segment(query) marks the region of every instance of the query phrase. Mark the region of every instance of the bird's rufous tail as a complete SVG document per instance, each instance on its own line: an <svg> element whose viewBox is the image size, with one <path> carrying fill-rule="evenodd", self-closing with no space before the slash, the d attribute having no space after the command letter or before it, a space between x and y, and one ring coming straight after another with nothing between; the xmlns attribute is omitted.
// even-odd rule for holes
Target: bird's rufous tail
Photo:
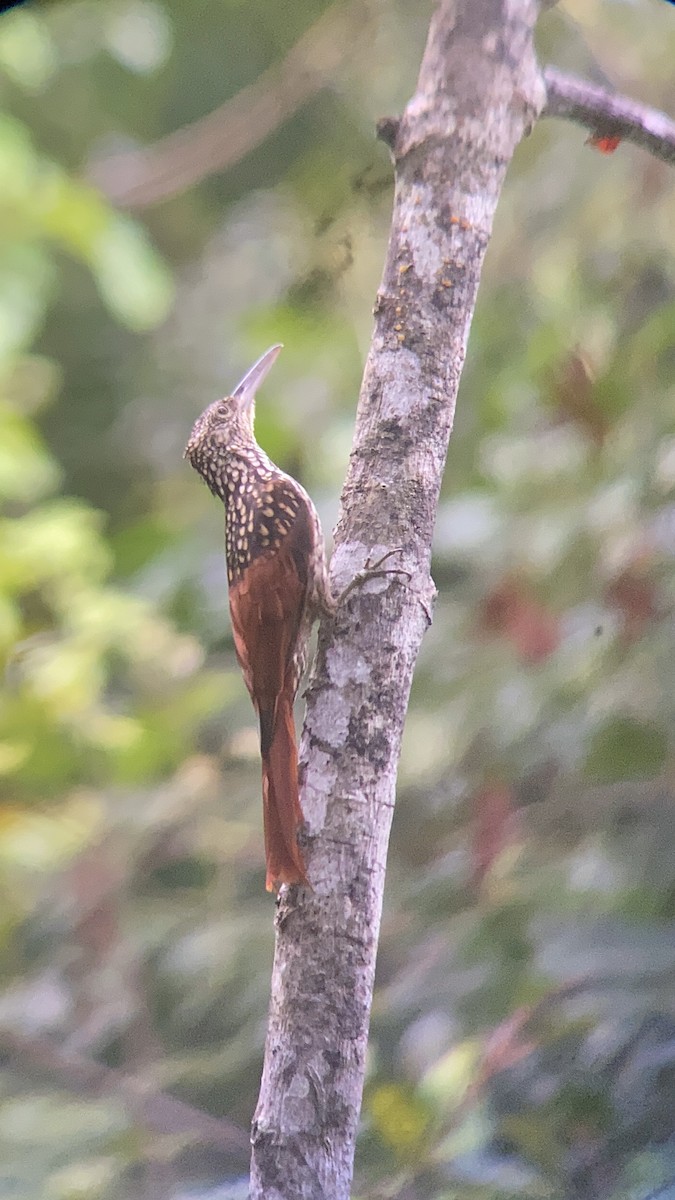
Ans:
<svg viewBox="0 0 675 1200"><path fill-rule="evenodd" d="M279 698L272 730L261 715L261 736L263 791L264 834L266 858L266 887L269 892L281 884L308 883L303 856L297 842L297 831L304 818L299 800L297 751L292 702L288 696L283 695Z"/></svg>

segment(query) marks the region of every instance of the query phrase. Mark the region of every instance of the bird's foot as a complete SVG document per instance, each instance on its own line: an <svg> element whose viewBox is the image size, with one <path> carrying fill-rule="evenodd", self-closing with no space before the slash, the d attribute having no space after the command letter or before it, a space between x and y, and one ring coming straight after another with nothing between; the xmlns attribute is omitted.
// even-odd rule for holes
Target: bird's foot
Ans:
<svg viewBox="0 0 675 1200"><path fill-rule="evenodd" d="M342 591L334 602L335 610L341 607L350 594L369 580L393 575L404 576L409 583L412 577L411 572L403 568L390 567L386 568L382 565L395 555L403 553L403 547L396 547L389 550L374 562L368 557L363 569L357 573L347 586Z"/></svg>

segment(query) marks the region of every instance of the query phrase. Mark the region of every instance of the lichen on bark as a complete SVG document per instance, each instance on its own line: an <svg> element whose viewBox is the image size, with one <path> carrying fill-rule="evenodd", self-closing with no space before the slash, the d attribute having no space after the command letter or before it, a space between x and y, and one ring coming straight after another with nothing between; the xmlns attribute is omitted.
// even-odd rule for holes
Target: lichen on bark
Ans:
<svg viewBox="0 0 675 1200"><path fill-rule="evenodd" d="M334 621L324 623L309 690L301 751L306 858L313 890L287 889L278 901L271 1004L261 1091L253 1127L251 1194L254 1200L348 1200L361 1100L387 852L401 739L415 662L434 601L429 571L433 525L481 268L506 170L518 142L534 121L545 99L531 39L539 6L532 0L443 0L432 19L416 91L401 117L379 125L395 161L395 195L388 251L374 310L374 331L360 395L353 448L336 531L331 576L336 592L387 549L401 548L396 564L409 573L375 578L352 591Z"/></svg>

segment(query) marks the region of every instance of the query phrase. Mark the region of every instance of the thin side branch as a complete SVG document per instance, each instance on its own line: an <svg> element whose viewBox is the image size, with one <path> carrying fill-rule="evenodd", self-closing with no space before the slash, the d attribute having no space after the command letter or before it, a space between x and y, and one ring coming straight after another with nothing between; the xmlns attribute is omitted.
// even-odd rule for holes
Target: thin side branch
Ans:
<svg viewBox="0 0 675 1200"><path fill-rule="evenodd" d="M547 92L547 100L543 115L568 119L583 125L594 134L633 142L670 165L675 165L675 122L661 112L568 74L549 66L543 71Z"/></svg>
<svg viewBox="0 0 675 1200"><path fill-rule="evenodd" d="M230 168L258 146L280 125L294 115L307 100L330 83L343 60L352 54L370 19L364 0L353 0L349 5L338 4L328 9L299 39L281 62L264 71L257 79L210 113L149 146L135 151L112 155L91 166L90 178L118 207L137 209L149 207L181 194L202 180Z"/></svg>

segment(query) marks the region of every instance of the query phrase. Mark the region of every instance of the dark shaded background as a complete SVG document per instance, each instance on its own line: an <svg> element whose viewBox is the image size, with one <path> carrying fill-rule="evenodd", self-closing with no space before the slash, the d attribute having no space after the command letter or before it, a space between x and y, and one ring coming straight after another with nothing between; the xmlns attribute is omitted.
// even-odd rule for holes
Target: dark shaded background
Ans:
<svg viewBox="0 0 675 1200"><path fill-rule="evenodd" d="M227 623L221 511L180 457L193 419L274 340L287 346L259 402L259 440L313 492L328 531L336 516L392 200L390 161L372 134L376 117L400 110L413 90L429 6L377 0L330 9L306 0L65 0L10 11L0 21L0 634L5 673L0 706L0 1197L4 1200L130 1200L137 1197L245 1196L246 1133L257 1095L271 962L273 901L264 893L257 736ZM418 668L401 767L355 1193L364 1199L641 1198L675 1174L674 690L675 668L675 229L672 170L629 145L607 158L587 147L582 129L547 121L520 148L509 177L481 287L437 527L434 571L440 597ZM540 21L541 57L674 113L675 14L658 0L568 0ZM200 123L177 144L156 142L217 109L210 142ZM167 1093L228 1123L221 1127L163 1099Z"/></svg>

